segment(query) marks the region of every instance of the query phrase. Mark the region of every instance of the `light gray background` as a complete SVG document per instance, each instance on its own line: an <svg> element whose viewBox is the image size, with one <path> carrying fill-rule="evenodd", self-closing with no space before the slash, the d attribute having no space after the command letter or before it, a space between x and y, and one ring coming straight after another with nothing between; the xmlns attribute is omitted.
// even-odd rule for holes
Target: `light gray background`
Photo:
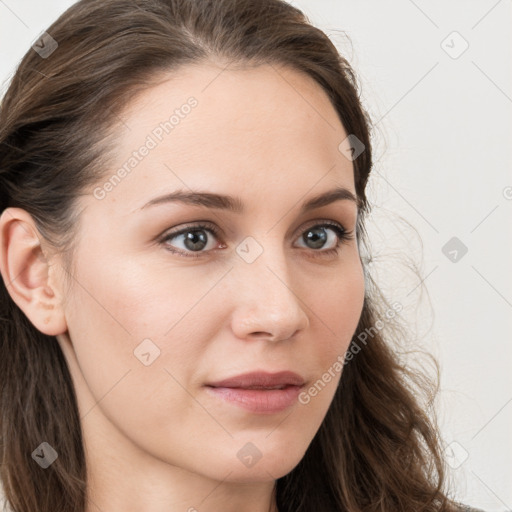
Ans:
<svg viewBox="0 0 512 512"><path fill-rule="evenodd" d="M511 224L512 204L511 145L512 139L511 0L459 1L398 0L394 2L325 0L297 0L290 2L302 9L314 24L325 30L356 70L361 80L363 100L376 126L374 137L375 166L368 193L375 205L369 228L377 257L374 266L390 299L405 304L404 317L413 325L417 341L437 357L442 369L438 412L456 498L490 512L512 509L512 414L511 339L512 277L509 270L512 259ZM33 41L74 1L0 0L0 78L4 83ZM444 255L441 248L455 236L469 249L456 263ZM423 283L403 266L403 257L413 256L420 267ZM397 216L403 217L412 227L404 226ZM465 44L470 45L459 57Z"/></svg>

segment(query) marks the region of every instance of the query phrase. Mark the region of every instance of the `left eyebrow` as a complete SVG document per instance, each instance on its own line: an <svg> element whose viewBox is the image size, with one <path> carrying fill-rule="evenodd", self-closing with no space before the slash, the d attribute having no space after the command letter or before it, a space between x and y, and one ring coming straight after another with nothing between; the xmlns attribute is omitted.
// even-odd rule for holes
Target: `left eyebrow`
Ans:
<svg viewBox="0 0 512 512"><path fill-rule="evenodd" d="M357 206L359 202L355 195L349 190L343 187L338 187L334 189L315 196L302 204L301 209L301 213L305 213L311 210L325 206L330 204L336 201L342 200L346 200L354 202Z"/></svg>
<svg viewBox="0 0 512 512"><path fill-rule="evenodd" d="M217 209L227 210L239 214L243 213L244 209L243 203L240 198L226 195L199 191L176 191L171 193L156 197L141 207L140 210L155 205L176 202ZM309 199L301 205L301 213L305 213L312 210L328 205L336 201L345 200L351 201L358 205L358 201L355 195L349 189L342 187L339 187L320 194Z"/></svg>

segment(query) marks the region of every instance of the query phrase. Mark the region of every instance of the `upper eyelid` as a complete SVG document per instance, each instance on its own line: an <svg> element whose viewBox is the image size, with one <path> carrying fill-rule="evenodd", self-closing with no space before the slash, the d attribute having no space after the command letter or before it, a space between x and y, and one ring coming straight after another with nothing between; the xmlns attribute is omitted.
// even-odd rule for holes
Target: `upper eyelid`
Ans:
<svg viewBox="0 0 512 512"><path fill-rule="evenodd" d="M188 230L201 230L199 229L211 230L212 234L217 237L220 234L225 236L225 232L213 223L209 221L203 221L199 220L188 223L178 228L174 231L165 231L160 238L165 240L175 236L179 236ZM333 226L341 227L341 229L348 233L350 230L341 222L330 219L316 219L308 222L301 228L302 232L313 227L332 224Z"/></svg>

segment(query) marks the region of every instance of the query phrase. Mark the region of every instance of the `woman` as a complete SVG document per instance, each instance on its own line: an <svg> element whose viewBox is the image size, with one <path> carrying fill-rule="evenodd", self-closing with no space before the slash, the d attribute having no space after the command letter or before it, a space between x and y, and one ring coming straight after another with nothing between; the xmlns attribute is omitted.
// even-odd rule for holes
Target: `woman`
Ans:
<svg viewBox="0 0 512 512"><path fill-rule="evenodd" d="M424 407L431 390L424 379L401 365L381 331L383 320L391 327L401 304L389 304L378 291L366 267L364 219L370 208L364 191L372 165L368 117L360 104L354 73L323 32L311 26L299 10L279 0L81 0L59 18L24 57L3 100L0 116L1 270L2 481L9 504L16 511L180 510L239 511L452 511L465 509L449 500L438 433Z"/></svg>

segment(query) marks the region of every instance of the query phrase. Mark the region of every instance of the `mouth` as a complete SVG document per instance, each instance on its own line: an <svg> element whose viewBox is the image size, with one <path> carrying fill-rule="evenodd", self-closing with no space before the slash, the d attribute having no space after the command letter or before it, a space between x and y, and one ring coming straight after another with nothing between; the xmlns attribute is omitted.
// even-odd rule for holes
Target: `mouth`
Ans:
<svg viewBox="0 0 512 512"><path fill-rule="evenodd" d="M287 371L272 373L257 371L206 384L206 391L224 402L254 413L263 414L274 414L287 409L297 402L297 397L305 383L304 379L299 375L293 372Z"/></svg>
<svg viewBox="0 0 512 512"><path fill-rule="evenodd" d="M289 386L290 385L282 385L280 386L254 386L240 387L232 386L232 389L245 389L249 390L253 389L262 390L268 390L283 389ZM219 386L211 386L214 387L221 387Z"/></svg>
<svg viewBox="0 0 512 512"><path fill-rule="evenodd" d="M246 389L276 389L283 388L287 386L303 386L305 381L301 376L296 373L289 371L283 371L272 373L261 371L255 371L228 378L220 381L209 383L208 386L215 387L243 388Z"/></svg>

